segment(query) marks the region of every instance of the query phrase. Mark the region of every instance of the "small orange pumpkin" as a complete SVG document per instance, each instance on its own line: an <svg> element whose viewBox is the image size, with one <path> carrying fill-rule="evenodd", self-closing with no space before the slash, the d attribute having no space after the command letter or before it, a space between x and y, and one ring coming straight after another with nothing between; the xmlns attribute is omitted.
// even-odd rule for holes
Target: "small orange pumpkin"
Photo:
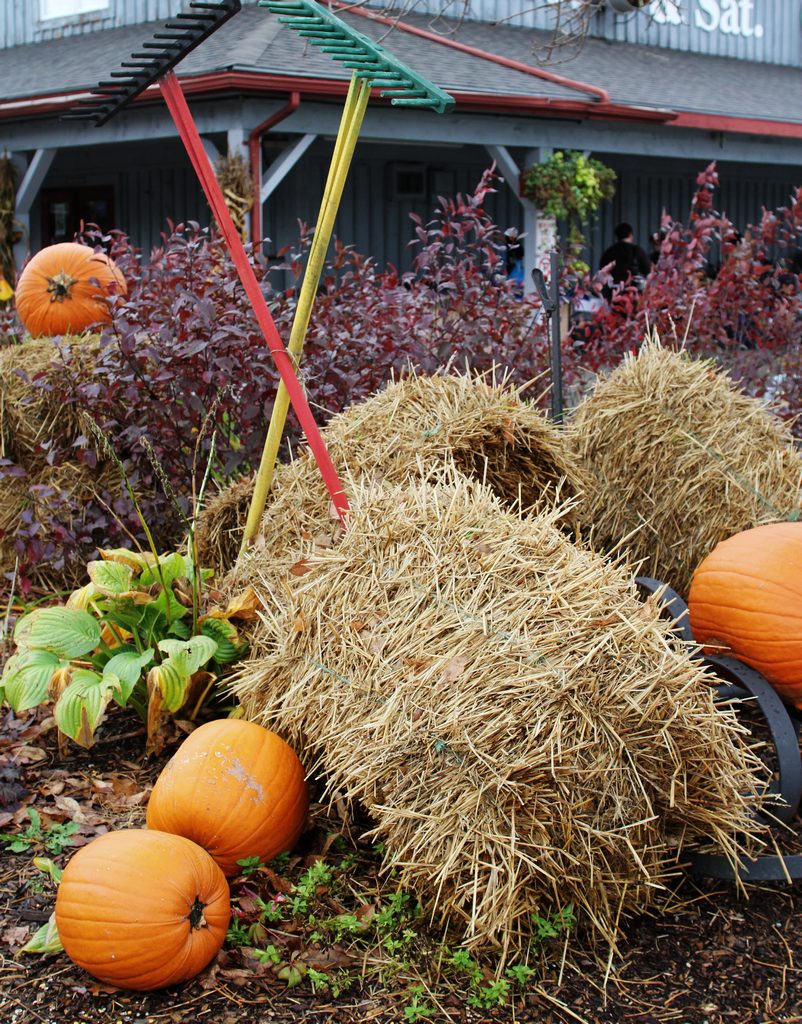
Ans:
<svg viewBox="0 0 802 1024"><path fill-rule="evenodd" d="M731 654L762 673L784 700L802 708L802 523L783 522L760 526L741 532L719 543L700 564L693 575L688 602L690 623L694 638L711 653Z"/></svg>
<svg viewBox="0 0 802 1024"><path fill-rule="evenodd" d="M104 834L77 851L66 866L57 893L55 912L58 935L70 959L102 982L122 988L149 990L177 984L194 976L208 964L223 944L230 917L230 897L226 878L205 850L183 837L144 829L130 829Z"/></svg>
<svg viewBox="0 0 802 1024"><path fill-rule="evenodd" d="M227 875L236 875L240 869L236 861L254 856L264 861L293 848L303 830L308 810L308 791L301 762L290 746L276 734L255 723L239 719L223 719L205 723L188 736L165 767L154 785L147 808L147 827L182 835L204 847Z"/></svg>
<svg viewBox="0 0 802 1024"><path fill-rule="evenodd" d="M125 295L127 290L125 280L121 272L107 255L82 244L67 242L52 245L40 250L26 265L19 278L16 289L16 308L20 319L31 336L53 336L81 332L94 323L109 323L111 318L108 305L103 297L113 292Z"/></svg>

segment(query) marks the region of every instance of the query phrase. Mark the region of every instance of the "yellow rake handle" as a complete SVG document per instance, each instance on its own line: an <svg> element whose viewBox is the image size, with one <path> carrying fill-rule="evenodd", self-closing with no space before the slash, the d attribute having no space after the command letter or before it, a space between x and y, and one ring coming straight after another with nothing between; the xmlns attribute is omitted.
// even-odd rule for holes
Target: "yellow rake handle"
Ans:
<svg viewBox="0 0 802 1024"><path fill-rule="evenodd" d="M348 172L370 95L369 82L353 74L341 120L315 231L293 321L287 350L297 368L300 358L327 251ZM280 382L275 399L263 452L255 482L254 490L241 544L240 555L246 550L256 535L272 483L276 462L290 402L286 387Z"/></svg>

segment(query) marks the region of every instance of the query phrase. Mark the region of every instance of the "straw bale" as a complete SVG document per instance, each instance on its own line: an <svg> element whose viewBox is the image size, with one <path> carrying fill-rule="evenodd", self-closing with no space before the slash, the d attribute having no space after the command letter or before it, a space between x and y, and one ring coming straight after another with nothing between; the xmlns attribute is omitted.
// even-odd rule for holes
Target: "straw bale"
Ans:
<svg viewBox="0 0 802 1024"><path fill-rule="evenodd" d="M82 432L79 408L63 403L47 390L36 386L33 380L56 367L68 367L70 374L84 375L91 366L98 352L99 340L95 334L63 338L66 361L51 338L30 339L21 344L0 348L0 445L5 456L12 458L30 471L45 464L47 452L39 446L52 438L68 443Z"/></svg>
<svg viewBox="0 0 802 1024"><path fill-rule="evenodd" d="M782 520L799 511L802 480L802 455L795 449L788 427L759 401L746 395L712 362L693 359L685 353L663 348L657 338L647 339L637 356L628 356L608 377L600 379L593 393L576 408L567 437L585 471L588 499L578 511L595 545L607 551L623 551L640 566L640 572L666 582L686 596L694 569L720 540L758 524Z"/></svg>
<svg viewBox="0 0 802 1024"><path fill-rule="evenodd" d="M19 525L21 515L28 502L28 490L29 482L26 477L3 475L0 479L0 581L8 573L13 572L16 562L16 554L13 536Z"/></svg>
<svg viewBox="0 0 802 1024"><path fill-rule="evenodd" d="M496 945L504 955L525 949L534 912L544 917L572 902L590 938L614 945L623 918L648 906L673 869L685 843L708 839L733 859L752 828L747 794L756 784L754 761L731 714L716 709L705 674L667 630L654 603L640 601L629 573L573 543L557 528L559 509L519 518L486 487L451 471L438 480L413 479L404 485L348 483L353 496L350 526L337 546L309 554L285 580L278 580L267 562L251 580L265 603L261 625L252 638L252 654L232 685L247 717L279 731L326 780L328 795L362 803L376 824L369 834L387 845L386 867L398 869L398 884L413 887L430 912L472 946Z"/></svg>
<svg viewBox="0 0 802 1024"><path fill-rule="evenodd" d="M233 566L236 560L253 493L253 478L249 476L240 479L217 492L203 508L197 519L195 538L199 561L202 566L216 568Z"/></svg>
<svg viewBox="0 0 802 1024"><path fill-rule="evenodd" d="M569 530L579 525L574 506L584 486L580 472L560 430L522 396L523 389L492 375L443 374L431 376L412 374L390 384L366 401L352 405L331 420L323 432L332 460L340 473L399 482L419 472L419 467L432 468L451 460L465 474L485 481L506 504L530 509L560 504L562 524ZM278 561L294 560L304 541L328 545L339 537L337 518L330 513L330 502L311 453L307 451L292 464L278 468L269 504L261 526L256 558L273 557ZM240 522L229 517L240 508L238 500L214 508L224 523L205 527L207 535L231 535Z"/></svg>

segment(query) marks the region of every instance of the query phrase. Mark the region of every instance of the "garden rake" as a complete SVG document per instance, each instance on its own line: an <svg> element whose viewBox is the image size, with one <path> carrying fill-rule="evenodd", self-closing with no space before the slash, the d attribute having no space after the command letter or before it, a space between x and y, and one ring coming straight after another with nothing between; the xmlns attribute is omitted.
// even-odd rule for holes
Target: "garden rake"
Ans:
<svg viewBox="0 0 802 1024"><path fill-rule="evenodd" d="M241 0L192 0L188 13L179 14L138 51L120 65L124 70L111 72L112 81L101 82L92 92L95 98L82 101L63 117L88 120L100 127L152 84L158 84L216 220L285 388L289 395L341 522L345 524L348 502L290 358L283 344L205 151L173 68L190 52L241 9Z"/></svg>
<svg viewBox="0 0 802 1024"><path fill-rule="evenodd" d="M348 172L369 100L371 88L380 88L382 97L390 97L392 105L428 108L440 113L450 110L455 104L450 96L394 58L370 39L353 29L314 0L260 0L260 5L279 15L279 19L330 56L353 70L306 268L291 329L288 351L297 364L300 359L325 259ZM255 481L254 492L244 530L240 554L245 551L256 534L271 486L289 405L289 393L281 383L276 395L263 454Z"/></svg>
<svg viewBox="0 0 802 1024"><path fill-rule="evenodd" d="M93 98L84 100L64 117L91 120L96 127L105 123L151 85L158 84L222 234L279 373L280 381L243 540L243 551L253 538L264 510L288 408L291 402L343 526L349 504L296 372L334 222L371 89L375 87L395 105L426 107L442 113L455 105L450 96L386 53L381 46L354 30L313 0L260 0L262 6L279 15L281 21L353 71L288 345L285 349L201 141L173 67L241 9L241 0L192 0L188 13L179 14L148 42L105 81L92 90Z"/></svg>

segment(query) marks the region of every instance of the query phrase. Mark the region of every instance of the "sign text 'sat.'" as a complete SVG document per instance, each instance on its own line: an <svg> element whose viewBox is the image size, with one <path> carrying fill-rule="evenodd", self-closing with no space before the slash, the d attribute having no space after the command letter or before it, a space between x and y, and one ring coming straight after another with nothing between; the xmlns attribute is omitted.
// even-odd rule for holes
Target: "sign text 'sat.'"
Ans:
<svg viewBox="0 0 802 1024"><path fill-rule="evenodd" d="M756 8L757 0L691 0L690 5L691 10L690 17L692 25L707 33L719 32L728 35L759 39L764 36L764 26L757 21ZM657 0L650 12L655 22L662 24L681 25L684 19L676 0Z"/></svg>

